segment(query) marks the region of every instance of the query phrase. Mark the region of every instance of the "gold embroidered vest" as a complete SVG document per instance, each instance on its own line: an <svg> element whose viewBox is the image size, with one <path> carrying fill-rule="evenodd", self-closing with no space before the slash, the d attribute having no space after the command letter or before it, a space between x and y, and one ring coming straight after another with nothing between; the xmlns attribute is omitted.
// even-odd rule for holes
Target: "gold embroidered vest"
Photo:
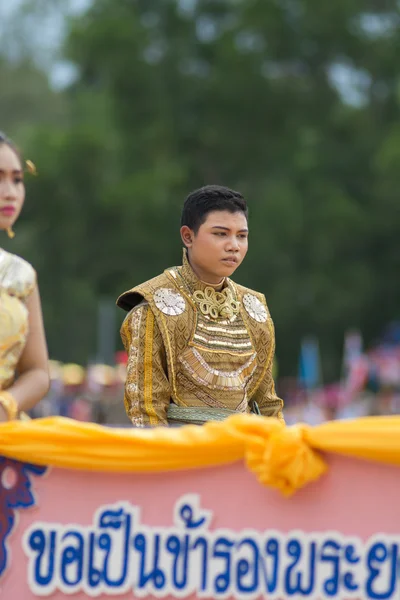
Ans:
<svg viewBox="0 0 400 600"><path fill-rule="evenodd" d="M168 269L161 275L120 295L117 304L127 312L145 299L151 308L162 336L166 354L172 399L178 406L197 406L249 412L249 401L259 386L272 359L274 348L273 324L263 295L236 284L227 277L221 290L197 279L184 254L183 266Z"/></svg>

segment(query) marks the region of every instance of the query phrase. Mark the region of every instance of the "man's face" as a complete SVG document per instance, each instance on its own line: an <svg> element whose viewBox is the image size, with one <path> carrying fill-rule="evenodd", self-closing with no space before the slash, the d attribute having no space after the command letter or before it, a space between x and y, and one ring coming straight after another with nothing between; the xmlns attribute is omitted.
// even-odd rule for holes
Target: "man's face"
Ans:
<svg viewBox="0 0 400 600"><path fill-rule="evenodd" d="M187 227L182 227L181 232L183 241L188 249L190 264L199 278L208 283L217 284L225 277L232 275L244 259L248 249L248 226L246 217L242 212L215 211L208 213L206 220L200 227L196 235Z"/></svg>

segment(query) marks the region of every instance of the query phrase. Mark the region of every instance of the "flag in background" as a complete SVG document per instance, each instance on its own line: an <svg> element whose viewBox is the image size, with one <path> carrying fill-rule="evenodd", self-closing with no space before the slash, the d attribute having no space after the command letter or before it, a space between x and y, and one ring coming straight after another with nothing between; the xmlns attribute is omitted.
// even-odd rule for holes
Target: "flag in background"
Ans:
<svg viewBox="0 0 400 600"><path fill-rule="evenodd" d="M314 336L309 336L304 338L301 344L299 372L299 381L308 391L320 387L322 383L319 346L318 339Z"/></svg>

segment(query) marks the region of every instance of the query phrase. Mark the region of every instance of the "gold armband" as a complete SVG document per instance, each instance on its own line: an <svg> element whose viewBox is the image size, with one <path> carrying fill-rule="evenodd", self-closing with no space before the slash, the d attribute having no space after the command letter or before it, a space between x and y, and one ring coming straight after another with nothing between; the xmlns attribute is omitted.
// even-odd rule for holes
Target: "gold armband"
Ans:
<svg viewBox="0 0 400 600"><path fill-rule="evenodd" d="M4 391L0 391L0 404L4 409L8 417L8 420L12 420L16 419L18 412L18 406L17 402L10 392Z"/></svg>

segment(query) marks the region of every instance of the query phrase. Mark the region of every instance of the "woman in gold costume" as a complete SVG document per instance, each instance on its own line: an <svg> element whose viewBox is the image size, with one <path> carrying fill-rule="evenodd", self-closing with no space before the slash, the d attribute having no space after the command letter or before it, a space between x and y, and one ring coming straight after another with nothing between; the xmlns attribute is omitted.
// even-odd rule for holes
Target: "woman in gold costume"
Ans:
<svg viewBox="0 0 400 600"><path fill-rule="evenodd" d="M0 422L14 419L37 404L47 393L49 386L48 359L39 292L33 267L23 259L0 248ZM6 232L10 238L14 237L13 227L19 216L25 200L24 171L22 160L14 144L0 132L0 229ZM30 170L35 169L28 160L27 165Z"/></svg>

